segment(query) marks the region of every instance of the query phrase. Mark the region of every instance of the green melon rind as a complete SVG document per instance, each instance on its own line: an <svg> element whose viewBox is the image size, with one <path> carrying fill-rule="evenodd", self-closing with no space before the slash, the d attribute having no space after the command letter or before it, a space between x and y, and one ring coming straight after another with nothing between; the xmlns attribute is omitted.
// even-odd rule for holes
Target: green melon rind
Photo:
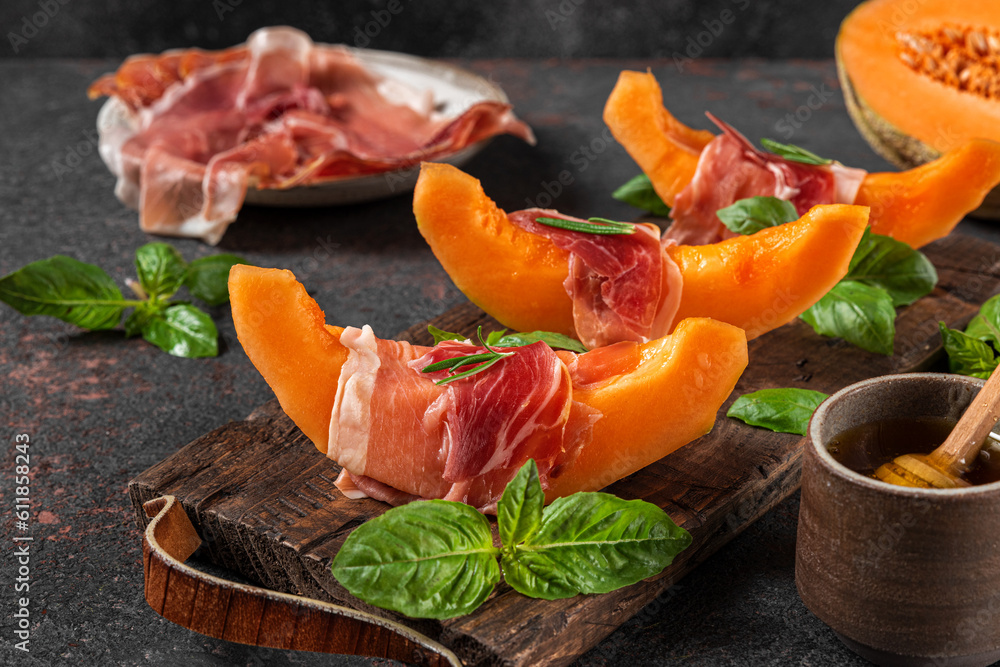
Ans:
<svg viewBox="0 0 1000 667"><path fill-rule="evenodd" d="M902 169L910 169L940 157L941 153L922 141L904 133L879 115L864 102L854 89L838 51L835 58L838 76L844 95L845 102L849 115L859 132L876 153L888 161Z"/></svg>
<svg viewBox="0 0 1000 667"><path fill-rule="evenodd" d="M927 144L901 131L874 111L856 92L840 56L839 45L835 50L835 62L848 113L858 131L874 151L886 160L902 169L911 169L938 158L942 154ZM968 214L972 217L994 220L1000 220L1000 186L989 192L980 207Z"/></svg>

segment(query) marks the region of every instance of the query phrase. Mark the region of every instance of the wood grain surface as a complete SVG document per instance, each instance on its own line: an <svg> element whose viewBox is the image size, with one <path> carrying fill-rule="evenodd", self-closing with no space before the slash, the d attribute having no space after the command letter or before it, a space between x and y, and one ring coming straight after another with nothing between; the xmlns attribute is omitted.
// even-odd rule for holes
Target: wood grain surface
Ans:
<svg viewBox="0 0 1000 667"><path fill-rule="evenodd" d="M502 585L475 614L446 621L413 621L368 606L348 594L330 575L329 563L352 529L389 508L376 500L347 501L332 484L340 468L317 451L272 400L243 421L230 423L202 436L134 479L128 487L141 526L149 520L142 508L144 502L165 494L175 495L204 539L199 554L268 588L345 605L398 620L455 651L467 665L566 665L587 651L799 486L803 440L799 436L769 432L725 417L726 408L738 395L768 387L803 387L831 393L853 382L879 375L930 369L942 357L938 321L960 328L976 313L980 304L1000 288L1000 247L978 239L954 234L923 249L938 269L940 281L933 293L899 312L894 356L873 355L836 339L822 338L798 320L750 343L750 364L720 413L713 432L606 489L624 498L642 498L661 507L692 534L694 543L660 576L605 595L550 601L529 599ZM432 320L437 327L469 333L493 321L469 303ZM399 338L426 344L430 339L423 326L404 331Z"/></svg>

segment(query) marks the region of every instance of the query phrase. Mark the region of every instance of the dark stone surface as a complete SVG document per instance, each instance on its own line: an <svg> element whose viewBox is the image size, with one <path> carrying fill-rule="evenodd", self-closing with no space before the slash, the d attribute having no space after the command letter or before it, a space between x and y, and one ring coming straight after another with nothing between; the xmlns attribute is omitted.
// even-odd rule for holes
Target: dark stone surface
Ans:
<svg viewBox="0 0 1000 667"><path fill-rule="evenodd" d="M0 471L1 518L0 664L317 665L365 665L371 661L250 648L207 639L166 622L149 609L143 601L140 539L125 490L129 479L204 432L244 416L272 395L238 345L227 307L213 310L222 335L222 354L216 359L188 360L170 357L139 340L126 340L121 332L85 333L51 318L26 318L0 306L0 441L7 448ZM630 219L636 211L609 198L610 190L639 171L620 147L606 141L600 111L619 69L652 67L664 86L668 106L684 121L706 128L701 111L709 109L755 138L769 136L793 142L846 163L873 169L886 168L857 135L845 112L831 62L698 61L681 74L667 61L477 61L464 63L505 86L522 117L536 129L540 144L534 149L506 136L498 139L467 166L502 207L519 209L568 171L574 181L555 198L554 206L574 215ZM4 92L0 99L0 275L58 252L104 266L123 287L137 246L155 239L138 230L137 216L113 198L113 182L90 141L99 104L85 100L87 82L117 64L111 61L9 60L0 63ZM825 666L860 664L799 601L792 581L797 502L793 497L763 519L580 661L580 665L648 664ZM382 202L341 208L306 210L246 209L216 249L186 239L175 243L187 259L224 251L240 252L252 263L293 269L337 325L371 323L378 335L389 336L463 301L416 231L406 195ZM31 535L30 655L14 650L13 536ZM31 522L26 533L13 528L14 440L22 432L31 437ZM965 221L959 229L997 241L1000 235L990 224ZM781 124L799 113L800 127Z"/></svg>
<svg viewBox="0 0 1000 667"><path fill-rule="evenodd" d="M121 57L138 52L155 52L180 47L224 48L243 41L250 32L262 26L288 24L307 30L316 40L440 57L673 57L675 53L695 56L830 57L839 22L857 4L857 0L804 3L791 0L627 0L611 2L592 0L518 0L514 2L452 2L448 0L343 0L321 3L299 0L253 2L241 0L202 0L89 2L85 0L5 0L0 5L0 24L4 38L0 56Z"/></svg>

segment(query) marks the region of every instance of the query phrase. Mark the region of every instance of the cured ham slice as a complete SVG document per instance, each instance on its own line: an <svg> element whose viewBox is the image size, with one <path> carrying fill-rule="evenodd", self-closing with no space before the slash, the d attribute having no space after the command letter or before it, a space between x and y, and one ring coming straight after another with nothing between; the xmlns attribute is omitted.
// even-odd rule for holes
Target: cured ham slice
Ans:
<svg viewBox="0 0 1000 667"><path fill-rule="evenodd" d="M702 149L693 179L676 197L671 214L673 222L664 235L664 241L672 241L682 245L702 245L716 242L734 236L717 217L717 211L745 198L757 196L771 196L791 201L800 217L816 204L853 203L866 173L864 170L848 168L838 164L813 165L787 160L777 155L759 150L731 126L708 114L709 118L724 131Z"/></svg>
<svg viewBox="0 0 1000 667"><path fill-rule="evenodd" d="M241 209L248 187L278 189L318 183L332 179L391 171L454 152L495 134L510 133L534 144L531 130L514 116L509 105L486 100L471 105L456 117L436 114L431 96L370 72L345 48L314 45L306 34L289 27L260 29L242 46L216 53L195 50L129 58L116 74L104 76L90 87L90 96L113 95L129 110L123 124L100 122L101 156L118 179L115 192L124 203L139 210L141 228L151 233L197 237L216 244Z"/></svg>
<svg viewBox="0 0 1000 667"><path fill-rule="evenodd" d="M661 246L659 228L648 224L635 225L635 233L609 235L570 231L536 222L540 216L587 223L555 211L535 208L509 213L509 221L527 231L549 238L554 244L570 253L569 270L564 286L572 301L574 326L577 336L586 347L595 348L621 341L647 342L665 335L671 328L680 303L682 280L679 268L665 250L669 245Z"/></svg>
<svg viewBox="0 0 1000 667"><path fill-rule="evenodd" d="M349 351L340 375L331 419L327 454L347 471L336 483L350 497L368 495L397 505L418 498L440 498L465 502L485 511L491 511L509 481L529 458L536 460L544 488L552 475L589 441L590 428L600 414L573 401L570 371L562 358L542 342L497 351L512 353L486 371L439 386L435 381L447 377L447 371L422 372L428 365L453 357L486 352L485 348L466 342L447 341L430 348L376 338L369 326L362 329L345 328L339 340Z"/></svg>

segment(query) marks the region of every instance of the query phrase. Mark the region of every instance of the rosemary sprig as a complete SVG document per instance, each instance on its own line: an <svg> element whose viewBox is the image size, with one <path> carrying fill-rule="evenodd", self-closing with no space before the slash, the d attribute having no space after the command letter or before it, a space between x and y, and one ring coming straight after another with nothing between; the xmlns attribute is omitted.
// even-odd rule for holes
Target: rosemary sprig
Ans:
<svg viewBox="0 0 1000 667"><path fill-rule="evenodd" d="M452 372L449 376L435 382L436 385L442 385L477 374L486 370L504 358L512 356L514 352L501 352L494 350L482 336L482 325L477 329L477 335L481 344L486 348L487 352L459 356L433 363L423 368L421 372L428 373L446 370ZM472 364L477 364L473 368L460 372L456 372L458 369Z"/></svg>
<svg viewBox="0 0 1000 667"><path fill-rule="evenodd" d="M805 164L820 166L830 164L834 161L832 160L823 158L808 150L795 145L785 144L766 138L762 138L761 143L767 150L780 156L784 159Z"/></svg>
<svg viewBox="0 0 1000 667"><path fill-rule="evenodd" d="M634 234L636 225L630 223L620 222L597 217L592 217L586 222L545 217L538 217L535 221L544 225L578 232L607 235Z"/></svg>

